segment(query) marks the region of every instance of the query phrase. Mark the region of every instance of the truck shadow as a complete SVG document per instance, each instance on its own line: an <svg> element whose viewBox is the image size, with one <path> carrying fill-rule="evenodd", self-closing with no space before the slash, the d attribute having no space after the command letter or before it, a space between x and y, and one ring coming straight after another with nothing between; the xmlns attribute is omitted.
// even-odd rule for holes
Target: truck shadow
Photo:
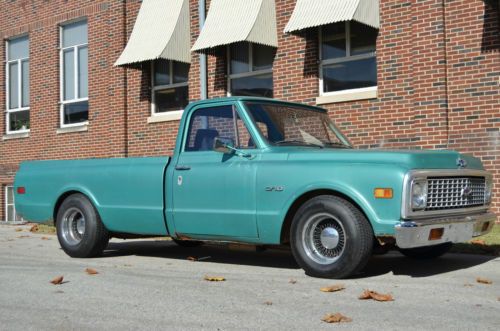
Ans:
<svg viewBox="0 0 500 331"><path fill-rule="evenodd" d="M103 256L105 258L134 255L138 256L155 257L188 261L188 258L193 258L199 261L198 263L217 263L288 269L300 269L289 250L281 248L277 249L272 248L261 251L237 249L230 249L225 245L205 245L193 248L181 247L170 241L164 240L134 240L132 241L114 242L110 243ZM416 260L408 258L395 251L382 255L377 255L372 257L362 272L351 278L367 278L392 273L396 275L404 275L417 278L436 275L474 267L488 262L496 258L495 256L463 254L446 254L437 260Z"/></svg>

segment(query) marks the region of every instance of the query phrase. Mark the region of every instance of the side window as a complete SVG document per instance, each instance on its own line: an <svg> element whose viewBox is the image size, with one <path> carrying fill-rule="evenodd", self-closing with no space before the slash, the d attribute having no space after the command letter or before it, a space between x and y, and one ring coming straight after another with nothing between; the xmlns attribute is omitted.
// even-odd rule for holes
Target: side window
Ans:
<svg viewBox="0 0 500 331"><path fill-rule="evenodd" d="M217 137L232 141L235 147L244 149L255 148L255 143L251 137L249 132L244 122L240 118L232 105L203 108L194 112L190 121L185 151L209 151L213 149L214 141Z"/></svg>
<svg viewBox="0 0 500 331"><path fill-rule="evenodd" d="M236 138L233 113L233 107L230 105L224 106L203 108L195 111L191 117L185 151L208 151L212 150L214 141L216 137L230 139L234 142Z"/></svg>

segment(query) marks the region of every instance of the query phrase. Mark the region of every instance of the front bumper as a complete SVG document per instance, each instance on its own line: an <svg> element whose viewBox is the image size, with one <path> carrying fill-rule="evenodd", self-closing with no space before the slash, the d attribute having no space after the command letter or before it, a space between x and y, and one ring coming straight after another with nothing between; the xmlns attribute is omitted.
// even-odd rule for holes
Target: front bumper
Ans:
<svg viewBox="0 0 500 331"><path fill-rule="evenodd" d="M471 215L460 215L443 218L435 218L414 220L404 221L395 226L396 245L400 248L411 248L435 245L448 242L464 242L469 240L474 237L482 235L490 232L496 220L496 214L489 212ZM443 235L438 239L430 239L430 231L433 229L439 229L443 228Z"/></svg>

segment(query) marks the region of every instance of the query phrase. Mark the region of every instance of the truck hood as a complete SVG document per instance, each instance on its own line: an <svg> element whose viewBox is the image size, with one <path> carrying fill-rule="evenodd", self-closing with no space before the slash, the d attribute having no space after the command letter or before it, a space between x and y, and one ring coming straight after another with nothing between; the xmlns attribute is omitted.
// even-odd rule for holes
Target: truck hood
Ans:
<svg viewBox="0 0 500 331"><path fill-rule="evenodd" d="M448 150L380 150L372 149L368 150L358 149L332 149L330 148L320 149L305 147L285 147L289 160L328 161L343 163L362 163L385 164L399 165L408 169L458 169L457 160L462 158L466 163L466 169L484 170L480 160L470 155Z"/></svg>

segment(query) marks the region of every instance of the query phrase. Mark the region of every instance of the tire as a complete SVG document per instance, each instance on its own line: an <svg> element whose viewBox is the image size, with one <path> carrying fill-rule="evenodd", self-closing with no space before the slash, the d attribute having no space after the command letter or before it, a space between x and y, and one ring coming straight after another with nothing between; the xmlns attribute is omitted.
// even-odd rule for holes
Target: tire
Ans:
<svg viewBox="0 0 500 331"><path fill-rule="evenodd" d="M398 249L402 254L408 257L415 259L432 259L437 258L443 255L448 252L451 248L453 244L451 243L438 244L440 245L422 247L407 249Z"/></svg>
<svg viewBox="0 0 500 331"><path fill-rule="evenodd" d="M361 270L366 264L371 256L374 238L371 226L363 214L349 202L339 197L324 195L313 198L300 207L293 219L290 234L292 252L297 262L305 271L307 275L324 278L346 278Z"/></svg>
<svg viewBox="0 0 500 331"><path fill-rule="evenodd" d="M71 257L84 258L99 256L107 246L109 241L109 234L107 230L104 226L97 211L87 197L81 194L73 194L65 199L57 212L56 223L57 234L59 242L63 250Z"/></svg>
<svg viewBox="0 0 500 331"><path fill-rule="evenodd" d="M172 239L177 245L182 247L189 248L197 247L202 245L204 243L200 241L188 240L184 240Z"/></svg>

